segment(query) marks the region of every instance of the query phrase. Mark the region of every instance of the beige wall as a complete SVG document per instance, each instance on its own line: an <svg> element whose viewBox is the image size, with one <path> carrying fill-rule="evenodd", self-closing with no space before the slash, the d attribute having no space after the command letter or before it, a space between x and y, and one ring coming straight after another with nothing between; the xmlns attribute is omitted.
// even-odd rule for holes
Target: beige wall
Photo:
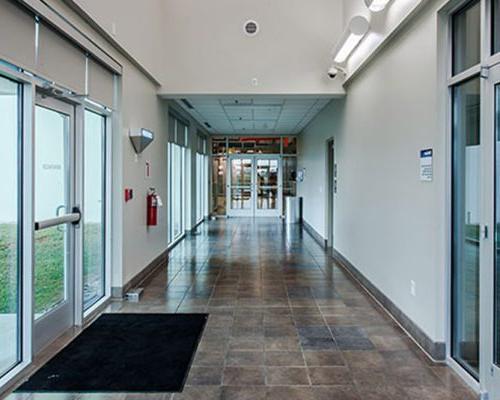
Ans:
<svg viewBox="0 0 500 400"><path fill-rule="evenodd" d="M343 19L342 0L214 0L210 1L190 0L148 0L144 1L128 0L71 0L82 9L163 84L161 94L225 94L229 93L282 94L343 94L339 81L329 80L326 73L331 61L331 50L342 31ZM261 30L257 37L249 38L243 32L243 22L252 18L259 22ZM258 78L258 86L253 86L252 78Z"/></svg>
<svg viewBox="0 0 500 400"><path fill-rule="evenodd" d="M299 185L299 195L304 196L304 217L322 236L328 235L325 224L326 198L324 191L326 180L325 140L334 136L336 162L338 166L338 191L335 197L334 247L341 253L423 330L434 341L446 341L446 296L445 273L446 252L445 195L446 138L439 112L437 8L438 1L425 8L423 13L388 46L373 61L348 87L346 100L333 100L306 129L301 136L299 166L306 169L304 182ZM422 183L419 178L419 151L426 148L434 148L434 181ZM416 297L410 294L410 280L416 282Z"/></svg>
<svg viewBox="0 0 500 400"><path fill-rule="evenodd" d="M163 43L161 39L165 34L164 16L165 12L165 0L107 0L103 1L91 0L71 0L86 13L108 34L122 47L128 52L147 70L158 80L161 78L165 61L164 57L165 53Z"/></svg>

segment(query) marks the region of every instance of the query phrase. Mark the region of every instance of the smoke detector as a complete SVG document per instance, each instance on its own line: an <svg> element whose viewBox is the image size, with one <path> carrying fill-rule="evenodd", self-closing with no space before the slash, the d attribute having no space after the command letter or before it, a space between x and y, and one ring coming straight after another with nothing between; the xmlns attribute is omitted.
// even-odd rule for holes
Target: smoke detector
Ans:
<svg viewBox="0 0 500 400"><path fill-rule="evenodd" d="M245 34L252 37L257 35L259 31L259 25L256 21L252 20L249 20L245 22L243 27L244 29Z"/></svg>

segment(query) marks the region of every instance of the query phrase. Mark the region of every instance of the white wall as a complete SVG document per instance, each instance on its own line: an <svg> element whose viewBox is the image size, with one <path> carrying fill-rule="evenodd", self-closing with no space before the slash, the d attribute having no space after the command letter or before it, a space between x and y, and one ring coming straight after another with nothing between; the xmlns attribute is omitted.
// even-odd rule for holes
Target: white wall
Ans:
<svg viewBox="0 0 500 400"><path fill-rule="evenodd" d="M370 23L370 30L359 46L346 63L346 67L349 77L354 73L359 70L374 53L379 50L385 41L389 40L395 29L399 27L403 21L414 12L431 0L403 0L391 1L384 11L373 13L366 6L364 0L343 0L343 10L344 26L346 26L352 17L358 15L364 16Z"/></svg>
<svg viewBox="0 0 500 400"><path fill-rule="evenodd" d="M86 13L122 47L128 52L147 70L157 79L161 77L165 61L164 56L165 52L161 38L165 36L165 28L164 19L165 11L165 0L147 0L143 1L133 0L108 0L104 1L90 0L71 0Z"/></svg>
<svg viewBox="0 0 500 400"><path fill-rule="evenodd" d="M328 79L326 72L331 62L331 50L341 33L343 26L343 0L219 0L204 1L194 0L149 0L145 1L129 0L70 0L111 36L123 48L144 66L162 85L161 93L166 95L193 94L239 94L244 93L267 94L343 94L340 82ZM243 23L249 19L258 20L261 30L258 36L251 38L243 33ZM252 78L258 78L258 87L252 84Z"/></svg>
<svg viewBox="0 0 500 400"><path fill-rule="evenodd" d="M299 167L306 168L305 179L299 186L299 195L304 196L304 217L323 237L327 235L325 220L326 197L324 193L326 161L325 156L325 140L333 135L335 142L335 155L338 168L338 191L335 197L334 247L342 254L421 328L433 341L445 341L445 314L445 187L445 133L438 119L437 3L426 6L420 16L386 48L371 63L348 87L346 100L333 100L301 134ZM434 180L430 182L419 182L419 149L434 148ZM416 298L410 294L410 280L416 281Z"/></svg>
<svg viewBox="0 0 500 400"><path fill-rule="evenodd" d="M326 72L331 61L331 49L342 31L343 17L341 0L214 0L210 1L188 0L165 0L167 12L165 18L166 33L163 42L167 52L162 79L162 93L172 94L185 93L211 94L240 93L287 94L343 93L339 83L328 79ZM247 37L243 32L243 23L249 19L255 19L260 24L260 32L255 38ZM252 78L258 78L259 86L252 86Z"/></svg>

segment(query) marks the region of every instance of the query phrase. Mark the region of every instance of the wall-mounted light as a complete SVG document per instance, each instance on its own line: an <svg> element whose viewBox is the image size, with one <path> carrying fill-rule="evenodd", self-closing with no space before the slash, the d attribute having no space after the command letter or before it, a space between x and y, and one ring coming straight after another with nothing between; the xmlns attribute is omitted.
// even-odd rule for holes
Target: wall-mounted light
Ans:
<svg viewBox="0 0 500 400"><path fill-rule="evenodd" d="M379 12L383 10L384 10L387 5L391 0L364 0L367 7L373 12Z"/></svg>
<svg viewBox="0 0 500 400"><path fill-rule="evenodd" d="M361 41L368 31L370 26L368 21L365 17L361 16L354 16L350 21L346 30L343 34L341 39L337 45L334 51L334 61L340 64L344 63L348 58Z"/></svg>

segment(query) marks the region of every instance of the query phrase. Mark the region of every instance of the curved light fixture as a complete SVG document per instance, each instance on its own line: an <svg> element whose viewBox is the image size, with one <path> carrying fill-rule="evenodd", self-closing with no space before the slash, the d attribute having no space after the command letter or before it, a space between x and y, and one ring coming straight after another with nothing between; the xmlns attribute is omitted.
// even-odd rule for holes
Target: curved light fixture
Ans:
<svg viewBox="0 0 500 400"><path fill-rule="evenodd" d="M365 3L367 7L368 8L373 12L379 12L385 9L385 8L390 1L391 0L364 0Z"/></svg>
<svg viewBox="0 0 500 400"><path fill-rule="evenodd" d="M368 31L370 27L368 20L362 16L354 16L350 21L348 26L346 30L343 34L341 39L337 45L334 52L334 61L340 64L344 63L348 58L361 41Z"/></svg>

